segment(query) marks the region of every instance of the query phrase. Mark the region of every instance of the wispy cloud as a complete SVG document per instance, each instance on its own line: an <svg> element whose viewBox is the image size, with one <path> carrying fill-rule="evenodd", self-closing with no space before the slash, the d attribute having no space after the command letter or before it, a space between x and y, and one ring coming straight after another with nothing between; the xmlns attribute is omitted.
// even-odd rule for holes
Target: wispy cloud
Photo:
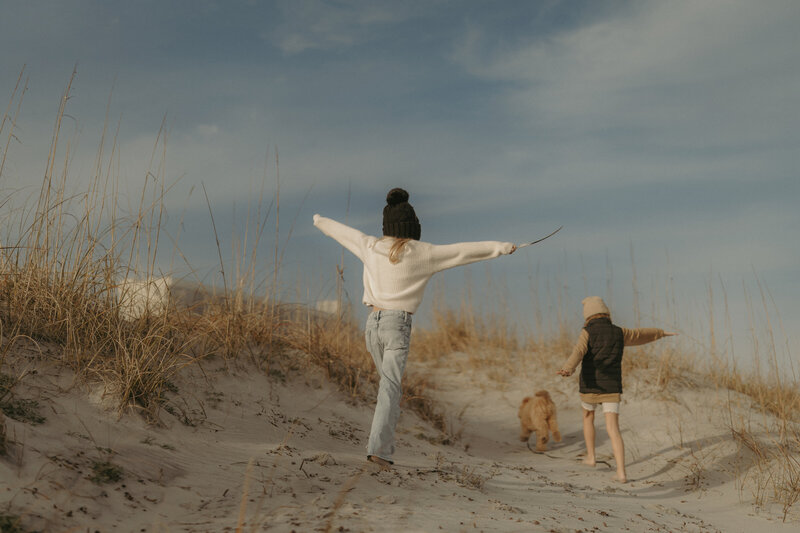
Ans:
<svg viewBox="0 0 800 533"><path fill-rule="evenodd" d="M365 2L357 0L345 0L333 3L322 0L286 0L278 3L281 20L280 24L261 33L262 38L271 41L287 54L296 54L309 50L324 50L328 52L381 38L383 32L392 26L421 16L440 2L413 1L409 2Z"/></svg>
<svg viewBox="0 0 800 533"><path fill-rule="evenodd" d="M800 114L795 105L800 83L800 60L796 54L798 39L794 21L800 17L800 6L790 2L771 4L770 9L748 2L651 2L558 34L515 45L495 46L480 28L467 28L452 57L475 77L506 83L502 101L507 113L526 123L528 131L541 134L536 139L552 147L569 146L573 152L569 159L605 160L610 154L617 162L623 157L639 161L645 156L673 162L680 156L692 167L699 156L720 159L743 152L772 157L776 149L788 149L797 139L795 124Z"/></svg>

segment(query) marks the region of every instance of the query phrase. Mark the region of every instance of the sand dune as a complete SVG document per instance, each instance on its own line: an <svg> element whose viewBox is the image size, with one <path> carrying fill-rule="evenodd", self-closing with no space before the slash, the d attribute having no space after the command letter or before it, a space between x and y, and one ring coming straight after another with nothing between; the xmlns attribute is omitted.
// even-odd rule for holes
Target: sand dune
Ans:
<svg viewBox="0 0 800 533"><path fill-rule="evenodd" d="M698 383L656 393L645 375L633 376L624 399L621 424L627 448L629 484L612 483L611 452L601 421L598 425L598 453L605 462L592 469L579 463L583 445L575 382L529 370L514 373L471 369L462 354L451 354L446 367L410 363L409 372L425 373L435 386L433 394L447 414L455 439L446 446L437 431L408 411L401 417L395 469L381 472L365 461L364 448L373 407L338 392L320 373L274 372L270 378L251 367L229 368L214 360L184 370L175 382L159 424L148 424L135 411L121 415L109 408L102 390L83 385L59 365L55 348L44 355L24 349L10 356L6 371L29 373L14 390L15 397L36 400L45 422L36 424L6 418L9 453L0 459L0 516L18 516L23 531L486 531L798 531L797 509L784 520L780 506L755 506L756 488L749 483L752 458L734 442L723 414L749 416L756 428L758 421L743 397L737 414L727 409L729 394ZM534 454L518 439L517 408L521 398L539 388L548 388L558 406L563 442L550 444L547 454Z"/></svg>

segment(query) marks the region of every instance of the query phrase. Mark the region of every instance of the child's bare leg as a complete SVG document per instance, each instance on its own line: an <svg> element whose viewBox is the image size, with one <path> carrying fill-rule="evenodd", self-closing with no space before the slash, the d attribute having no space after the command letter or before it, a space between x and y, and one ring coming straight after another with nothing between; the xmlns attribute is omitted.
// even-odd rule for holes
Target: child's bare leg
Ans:
<svg viewBox="0 0 800 533"><path fill-rule="evenodd" d="M618 413L606 412L605 415L607 432L611 441L613 453L617 467L617 471L615 479L623 483L627 482L624 452L624 442L622 438L619 426L619 417Z"/></svg>
<svg viewBox="0 0 800 533"><path fill-rule="evenodd" d="M583 461L583 463L593 467L596 465L595 446L594 411L590 411L583 409L583 429L586 448L586 456Z"/></svg>

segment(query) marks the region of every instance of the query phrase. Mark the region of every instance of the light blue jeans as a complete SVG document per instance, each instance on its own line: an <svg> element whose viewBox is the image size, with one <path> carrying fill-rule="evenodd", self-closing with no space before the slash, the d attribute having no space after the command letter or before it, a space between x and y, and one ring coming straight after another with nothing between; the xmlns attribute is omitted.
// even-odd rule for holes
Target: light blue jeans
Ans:
<svg viewBox="0 0 800 533"><path fill-rule="evenodd" d="M402 379L408 356L412 319L412 315L404 311L382 310L371 312L367 319L365 330L366 345L373 359L380 378L376 404L367 449L367 456L373 455L391 462L395 447L395 430L400 413L400 402L402 394Z"/></svg>

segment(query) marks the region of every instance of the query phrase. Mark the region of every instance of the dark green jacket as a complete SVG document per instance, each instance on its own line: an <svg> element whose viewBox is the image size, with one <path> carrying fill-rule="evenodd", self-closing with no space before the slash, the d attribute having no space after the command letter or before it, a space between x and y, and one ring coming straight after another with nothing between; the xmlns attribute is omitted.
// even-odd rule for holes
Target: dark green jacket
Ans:
<svg viewBox="0 0 800 533"><path fill-rule="evenodd" d="M590 321L585 327L589 335L588 350L583 358L580 376L580 393L622 393L622 370L621 366L624 344L624 336L621 328L613 324L609 318L601 317Z"/></svg>

